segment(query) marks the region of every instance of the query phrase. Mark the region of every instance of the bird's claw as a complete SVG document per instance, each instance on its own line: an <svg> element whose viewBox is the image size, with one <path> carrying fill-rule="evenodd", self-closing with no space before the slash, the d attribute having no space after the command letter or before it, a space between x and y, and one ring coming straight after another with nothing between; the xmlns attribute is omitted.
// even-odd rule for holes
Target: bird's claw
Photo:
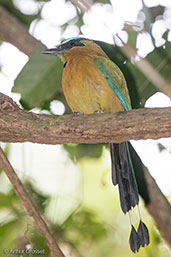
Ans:
<svg viewBox="0 0 171 257"><path fill-rule="evenodd" d="M74 112L74 115L84 115L84 113L80 112Z"/></svg>
<svg viewBox="0 0 171 257"><path fill-rule="evenodd" d="M105 113L101 110L98 110L94 111L94 114L100 114Z"/></svg>

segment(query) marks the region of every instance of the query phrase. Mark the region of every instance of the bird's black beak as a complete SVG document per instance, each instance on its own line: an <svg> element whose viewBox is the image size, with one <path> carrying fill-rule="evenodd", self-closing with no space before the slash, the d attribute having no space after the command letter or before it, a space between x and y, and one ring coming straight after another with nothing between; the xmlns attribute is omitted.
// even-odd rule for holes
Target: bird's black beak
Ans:
<svg viewBox="0 0 171 257"><path fill-rule="evenodd" d="M60 45L55 48L47 49L43 51L42 50L42 54L48 54L61 56L65 51L65 46L61 45Z"/></svg>
<svg viewBox="0 0 171 257"><path fill-rule="evenodd" d="M47 49L41 52L43 54L47 54L58 55L59 53L58 48L54 48L50 49Z"/></svg>

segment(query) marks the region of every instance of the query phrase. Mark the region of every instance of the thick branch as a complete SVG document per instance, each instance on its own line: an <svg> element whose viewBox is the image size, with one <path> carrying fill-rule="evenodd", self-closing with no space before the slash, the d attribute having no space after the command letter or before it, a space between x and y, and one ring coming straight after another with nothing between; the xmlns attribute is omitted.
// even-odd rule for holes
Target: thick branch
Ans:
<svg viewBox="0 0 171 257"><path fill-rule="evenodd" d="M54 144L61 143L88 143L111 142L121 142L125 140L167 137L171 136L171 108L143 109L130 111L130 112L98 114L90 115L67 115L63 116L39 115L21 110L13 101L12 99L0 93L0 141L9 142L23 142L28 141L38 143ZM170 216L171 210L168 202L149 173L143 165L141 161L133 149L132 148L131 153L135 167L136 177L139 187L140 185L139 191L143 198L150 213L154 218L160 230L168 242L171 243L171 236L167 224L171 224ZM144 186L141 188L142 183L144 185L142 177L145 173L146 189L144 194ZM142 167L142 170L136 170L136 167ZM159 204L160 208L155 209Z"/></svg>
<svg viewBox="0 0 171 257"><path fill-rule="evenodd" d="M0 141L9 142L23 142L28 141L40 143L54 144L59 143L81 143L114 142L119 142L132 139L142 139L151 138L156 139L162 137L171 137L171 119L171 108L146 109L136 110L127 113L109 114L82 116L55 116L39 115L25 112L18 108L12 100L0 94ZM34 39L23 26L2 7L0 7L0 38L11 43L28 55L41 46L41 43ZM146 206L150 213L154 218L160 230L168 242L171 244L171 236L169 228L171 223L170 214L171 212L169 204L157 186L154 180L146 169L145 176L149 192L150 200ZM142 59L135 65L160 89L170 96L169 84L163 79L159 73L155 73L153 67L149 67L148 63L143 63ZM135 55L135 52L125 46L121 49L129 58ZM84 1L79 1L79 8L84 12L89 9ZM16 182L17 187L13 183L14 189L22 192L23 188ZM0 164L2 168L2 158L5 158L0 149ZM12 168L9 163L6 162L4 170ZM71 0L72 3L78 6L78 0ZM56 256L64 256L62 255L53 255ZM149 68L151 71L149 76ZM26 195L26 199L30 200ZM20 36L22 33L22 39ZM33 215L31 211L30 215Z"/></svg>
<svg viewBox="0 0 171 257"><path fill-rule="evenodd" d="M60 116L37 114L24 111L17 106L9 97L0 94L0 141L5 142L28 142L47 144L83 143L93 144L96 143L121 142L133 139L137 140L142 139L158 139L162 137L171 137L171 108L154 108L133 110L128 112L109 113L86 115L68 115Z"/></svg>
<svg viewBox="0 0 171 257"><path fill-rule="evenodd" d="M8 177L11 182L13 186L15 191L22 200L24 205L28 212L30 216L32 216L35 222L37 227L40 231L45 237L47 241L49 247L54 257L64 257L64 256L60 249L57 245L50 233L46 224L39 214L38 211L27 193L23 185L17 176L15 172L10 164L1 148L0 149L0 166L4 171Z"/></svg>

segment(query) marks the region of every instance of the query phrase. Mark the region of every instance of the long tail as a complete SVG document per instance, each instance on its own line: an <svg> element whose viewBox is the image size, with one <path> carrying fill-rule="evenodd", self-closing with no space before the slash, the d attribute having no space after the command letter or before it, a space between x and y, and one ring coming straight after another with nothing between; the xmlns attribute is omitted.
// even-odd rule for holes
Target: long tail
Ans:
<svg viewBox="0 0 171 257"><path fill-rule="evenodd" d="M127 142L124 142L119 144L115 143L110 144L111 157L112 163L112 181L114 185L118 184L120 197L120 201L122 210L124 213L128 212L131 208L138 204L139 200L138 191L136 181L134 176L132 164L128 150L128 147Z"/></svg>
<svg viewBox="0 0 171 257"><path fill-rule="evenodd" d="M129 151L128 143L126 142L125 142L117 144L118 143L112 143L110 144L110 148L112 164L112 181L114 185L118 185L120 198L120 202L122 210L125 213L131 210L131 208L136 206L139 202L138 190L136 180L134 175L134 171ZM140 216L140 221L139 226L137 232L135 229L132 223L131 224L131 232L129 240L130 244L130 247L133 252L139 251L140 246L144 246L149 244L149 234L148 230L146 226L142 221Z"/></svg>

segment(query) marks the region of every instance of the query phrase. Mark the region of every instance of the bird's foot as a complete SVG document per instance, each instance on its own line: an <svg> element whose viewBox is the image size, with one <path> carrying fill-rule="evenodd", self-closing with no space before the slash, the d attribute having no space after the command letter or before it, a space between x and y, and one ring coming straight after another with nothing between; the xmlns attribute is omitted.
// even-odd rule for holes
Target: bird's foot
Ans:
<svg viewBox="0 0 171 257"><path fill-rule="evenodd" d="M94 114L100 114L105 113L101 110L98 110L94 111Z"/></svg>
<svg viewBox="0 0 171 257"><path fill-rule="evenodd" d="M74 112L74 115L84 115L84 113L80 112Z"/></svg>

